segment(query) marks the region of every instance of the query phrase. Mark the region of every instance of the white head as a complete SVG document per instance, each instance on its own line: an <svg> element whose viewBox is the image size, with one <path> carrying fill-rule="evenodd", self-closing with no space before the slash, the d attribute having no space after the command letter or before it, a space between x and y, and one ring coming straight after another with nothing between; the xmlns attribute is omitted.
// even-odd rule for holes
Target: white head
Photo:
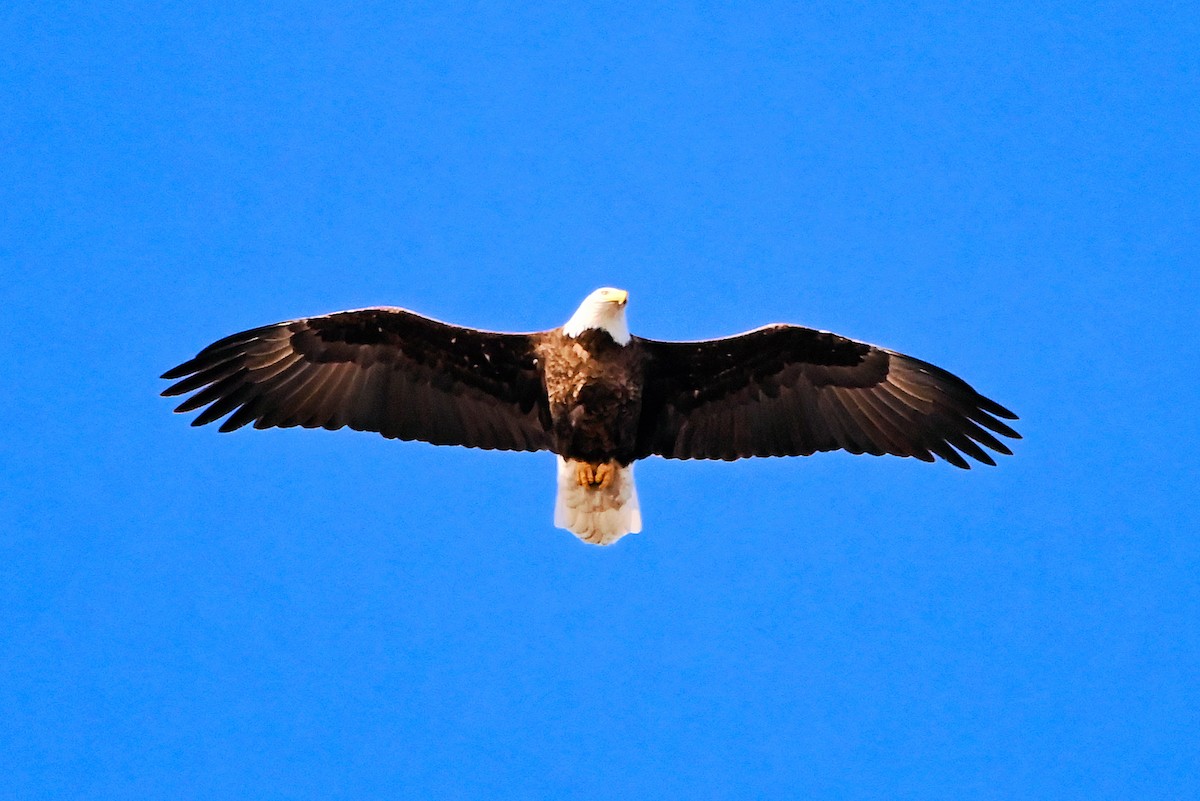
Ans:
<svg viewBox="0 0 1200 801"><path fill-rule="evenodd" d="M587 296L574 314L563 327L563 331L567 336L576 337L587 329L600 329L608 332L615 342L624 345L631 340L626 318L625 309L628 299L628 291L606 287L594 291Z"/></svg>

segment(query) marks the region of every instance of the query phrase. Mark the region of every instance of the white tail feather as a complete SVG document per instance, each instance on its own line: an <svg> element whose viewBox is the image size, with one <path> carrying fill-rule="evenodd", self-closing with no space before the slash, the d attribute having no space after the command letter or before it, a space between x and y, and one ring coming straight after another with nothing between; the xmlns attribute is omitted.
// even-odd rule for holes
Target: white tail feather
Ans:
<svg viewBox="0 0 1200 801"><path fill-rule="evenodd" d="M585 542L600 545L612 544L627 534L641 532L642 524L632 465L618 468L610 485L603 489L578 485L576 469L577 462L559 457L557 475L558 487L555 510L555 525L570 531Z"/></svg>

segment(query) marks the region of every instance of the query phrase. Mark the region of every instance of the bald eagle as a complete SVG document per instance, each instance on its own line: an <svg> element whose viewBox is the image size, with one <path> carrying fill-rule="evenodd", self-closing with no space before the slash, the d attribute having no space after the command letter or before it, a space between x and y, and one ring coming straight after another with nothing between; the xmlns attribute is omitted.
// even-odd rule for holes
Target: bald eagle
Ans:
<svg viewBox="0 0 1200 801"><path fill-rule="evenodd" d="M641 529L641 517L632 463L646 457L732 460L745 457L804 455L840 449L857 454L888 454L968 468L966 457L994 466L987 449L1006 455L1012 452L997 436L1020 438L1002 419L1015 420L1017 416L945 370L906 355L823 331L779 323L726 338L685 342L665 342L631 336L626 319L627 291L602 287L589 295L563 327L535 333L499 333L446 324L400 308L367 308L281 322L238 333L215 342L161 377L178 381L161 393L166 397L193 393L174 410L182 413L204 408L191 424L204 425L226 417L218 430L228 433L251 423L256 427L352 428L398 439L489 449L554 452L559 463L555 523L588 543L609 544Z"/></svg>

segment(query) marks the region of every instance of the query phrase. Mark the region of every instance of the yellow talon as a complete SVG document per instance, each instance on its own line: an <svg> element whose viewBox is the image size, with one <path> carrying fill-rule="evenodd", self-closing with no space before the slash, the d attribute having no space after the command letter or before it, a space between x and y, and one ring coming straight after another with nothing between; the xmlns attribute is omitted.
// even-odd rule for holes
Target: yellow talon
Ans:
<svg viewBox="0 0 1200 801"><path fill-rule="evenodd" d="M611 461L597 466L595 470L595 479L594 484L598 485L597 489L605 489L611 485L617 472L615 466Z"/></svg>
<svg viewBox="0 0 1200 801"><path fill-rule="evenodd" d="M592 465L583 462L577 463L577 481L580 486L590 486L594 484L595 480L595 471Z"/></svg>

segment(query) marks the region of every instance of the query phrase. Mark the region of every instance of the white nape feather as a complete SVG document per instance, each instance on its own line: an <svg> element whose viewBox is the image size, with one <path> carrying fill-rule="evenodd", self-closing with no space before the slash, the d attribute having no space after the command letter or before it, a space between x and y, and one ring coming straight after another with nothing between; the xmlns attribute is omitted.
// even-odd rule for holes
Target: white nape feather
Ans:
<svg viewBox="0 0 1200 801"><path fill-rule="evenodd" d="M560 457L558 458L557 489L554 525L570 531L583 541L598 545L611 545L627 534L638 533L643 529L632 465L618 468L611 484L603 489L581 486L577 480L578 462Z"/></svg>
<svg viewBox="0 0 1200 801"><path fill-rule="evenodd" d="M627 291L606 287L594 291L587 296L573 315L563 327L563 333L570 337L578 337L584 330L595 329L605 330L619 345L629 344L631 338L625 312L628 295Z"/></svg>

